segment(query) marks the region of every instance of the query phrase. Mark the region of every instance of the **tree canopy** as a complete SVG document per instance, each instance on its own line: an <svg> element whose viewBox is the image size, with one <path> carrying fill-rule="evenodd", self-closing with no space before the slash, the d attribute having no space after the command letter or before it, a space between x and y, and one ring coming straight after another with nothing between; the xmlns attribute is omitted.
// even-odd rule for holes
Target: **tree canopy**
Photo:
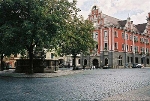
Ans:
<svg viewBox="0 0 150 101"><path fill-rule="evenodd" d="M84 21L82 17L78 17L78 12L81 10L76 7L76 0L72 0L74 1L70 2L67 0L1 0L0 3L0 37L1 43L0 54L4 54L19 53L25 50L27 50L29 55L30 63L29 73L33 73L33 54L35 46L39 48L56 49L58 53L66 55L70 55L71 53L74 57L78 54L83 53L88 53L90 49L94 46L94 42L91 35L93 29L93 25L89 21L85 20Z"/></svg>
<svg viewBox="0 0 150 101"><path fill-rule="evenodd" d="M69 32L66 32L65 35L61 36L62 42L61 41L60 46L58 50L58 53L62 55L73 55L74 61L73 60L74 65L74 69L76 68L75 63L77 62L75 62L77 54L81 54L81 53L86 55L89 54L90 54L90 50L91 50L95 47L95 43L97 43L93 40L92 35L93 29L94 31L93 25L90 21L86 20L83 19L81 15L81 17L76 17L78 16L74 15L71 20L70 23L72 23L68 26Z"/></svg>
<svg viewBox="0 0 150 101"><path fill-rule="evenodd" d="M68 20L73 13L78 10L75 5L76 5L76 1L74 0L72 1L74 2L68 2L68 0L1 0L0 3L0 25L1 33L8 34L8 38L9 37L13 38L13 42L9 40L9 41L13 43L22 49L26 49L28 52L31 63L30 64L30 71L32 71L33 57L33 49L36 45L36 47L53 48L57 47L56 43L52 43L52 40L57 40L55 36L59 36L64 33L62 32L67 32L66 26L68 26ZM11 48L15 48L17 47L13 47ZM54 46L52 47L49 46Z"/></svg>

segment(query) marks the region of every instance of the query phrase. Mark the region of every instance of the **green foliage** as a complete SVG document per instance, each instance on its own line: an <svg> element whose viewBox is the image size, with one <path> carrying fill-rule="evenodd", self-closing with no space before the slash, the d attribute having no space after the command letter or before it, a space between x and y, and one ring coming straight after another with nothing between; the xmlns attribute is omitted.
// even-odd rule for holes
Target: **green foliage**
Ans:
<svg viewBox="0 0 150 101"><path fill-rule="evenodd" d="M76 56L76 55L81 53L82 52L84 54L88 54L90 53L90 49L93 49L96 43L93 39L92 37L92 33L94 29L93 26L93 25L90 21L86 20L83 20L82 15L81 17L77 17L77 15L74 15L72 20L71 18L70 24L68 26L68 32L65 32L63 36L61 36L61 41L62 41L59 47L58 52L58 53L62 55L62 54L65 55L71 55L71 54Z"/></svg>
<svg viewBox="0 0 150 101"><path fill-rule="evenodd" d="M19 53L25 50L25 48L28 52L29 57L31 62L30 65L31 69L33 67L32 63L33 59L33 50L35 46L41 48L45 48L49 49L50 48L54 49L58 47L58 39L59 41L58 36L62 36L63 32L68 32L68 28L67 28L70 24L68 23L74 13L80 10L76 8L76 2L74 1L70 3L68 0L1 0L0 3L0 29L1 37L0 35L2 41L0 44L4 44L1 46L5 47L9 47L7 48L1 48L0 50L2 50L1 53L5 52L9 49L13 50L8 52L10 53L15 52L19 52ZM9 38L9 41L5 41L8 40ZM11 43L10 45L8 44Z"/></svg>
<svg viewBox="0 0 150 101"><path fill-rule="evenodd" d="M10 38L9 43L15 44L11 47L14 48L19 48L19 50L23 50L25 49L29 50L29 47L36 45L38 47L53 48L57 48L57 43L55 43L51 42L56 39L57 41L56 36L60 36L62 33L67 31L66 26L68 26L67 24L68 20L70 17L74 12L74 10L78 10L75 7L76 2L71 2L73 3L68 2L68 0L1 0L0 3L0 27L1 33L8 37L5 37L1 35L1 39L8 40L8 38Z"/></svg>

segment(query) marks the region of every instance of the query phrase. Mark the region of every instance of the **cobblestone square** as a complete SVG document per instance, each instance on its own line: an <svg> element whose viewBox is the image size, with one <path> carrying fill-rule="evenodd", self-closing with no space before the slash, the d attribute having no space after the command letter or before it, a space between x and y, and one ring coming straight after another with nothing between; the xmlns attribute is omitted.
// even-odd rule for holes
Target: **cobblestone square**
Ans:
<svg viewBox="0 0 150 101"><path fill-rule="evenodd" d="M101 69L87 70L83 70L83 72L62 76L50 78L42 78L38 77L34 78L25 78L5 77L0 76L0 101L52 101L88 101L95 100L99 101L105 99L107 100L107 98L112 97L116 95L120 95L131 91L145 87L150 86L150 69L143 68L141 69ZM147 95L149 95L150 91L146 91Z"/></svg>

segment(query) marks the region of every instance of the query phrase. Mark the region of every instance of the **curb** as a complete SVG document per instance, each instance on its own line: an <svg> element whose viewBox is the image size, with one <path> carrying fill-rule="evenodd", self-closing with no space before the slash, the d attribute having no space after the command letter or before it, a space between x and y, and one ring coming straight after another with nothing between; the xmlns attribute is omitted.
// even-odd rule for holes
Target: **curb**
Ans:
<svg viewBox="0 0 150 101"><path fill-rule="evenodd" d="M79 73L84 71L82 70L74 70L76 71L72 70L59 70L53 73L37 73L31 74L19 73L15 73L14 70L7 70L5 71L1 71L0 73L0 77L13 77L20 78L18 77L23 78L49 78L63 76L73 74Z"/></svg>

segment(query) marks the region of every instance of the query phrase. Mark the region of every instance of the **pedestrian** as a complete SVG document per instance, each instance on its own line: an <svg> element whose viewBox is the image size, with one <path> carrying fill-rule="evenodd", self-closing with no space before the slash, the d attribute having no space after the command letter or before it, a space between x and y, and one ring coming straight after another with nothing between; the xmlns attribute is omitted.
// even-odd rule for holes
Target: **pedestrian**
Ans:
<svg viewBox="0 0 150 101"><path fill-rule="evenodd" d="M68 63L68 68L70 68L70 63Z"/></svg>
<svg viewBox="0 0 150 101"><path fill-rule="evenodd" d="M93 67L91 65L90 71Z"/></svg>
<svg viewBox="0 0 150 101"><path fill-rule="evenodd" d="M93 66L93 69L95 69L95 66Z"/></svg>

